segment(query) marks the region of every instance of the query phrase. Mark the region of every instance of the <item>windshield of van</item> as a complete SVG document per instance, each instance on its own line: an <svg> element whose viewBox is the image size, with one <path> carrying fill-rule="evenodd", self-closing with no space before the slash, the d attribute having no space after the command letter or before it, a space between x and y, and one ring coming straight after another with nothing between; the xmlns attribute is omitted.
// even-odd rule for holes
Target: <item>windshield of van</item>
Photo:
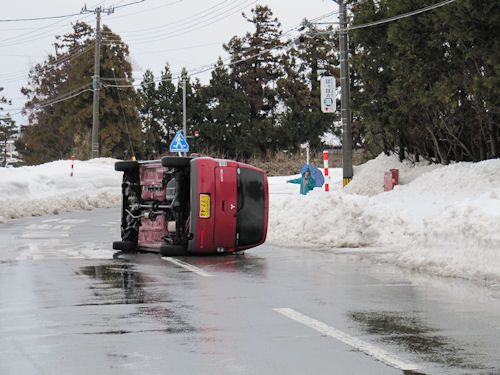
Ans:
<svg viewBox="0 0 500 375"><path fill-rule="evenodd" d="M246 246L258 243L262 241L264 235L265 215L265 196L264 177L262 173L252 169L242 168L238 168L237 217L236 229L238 238L238 246Z"/></svg>

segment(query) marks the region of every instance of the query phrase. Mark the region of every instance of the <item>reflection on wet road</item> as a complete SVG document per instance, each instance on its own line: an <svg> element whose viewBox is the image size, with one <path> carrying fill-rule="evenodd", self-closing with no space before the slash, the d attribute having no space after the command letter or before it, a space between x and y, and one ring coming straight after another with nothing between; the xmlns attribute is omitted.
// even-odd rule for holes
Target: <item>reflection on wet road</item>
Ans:
<svg viewBox="0 0 500 375"><path fill-rule="evenodd" d="M88 303L83 303L75 306L118 305L125 304L136 305L136 311L127 317L120 317L124 319L131 318L150 319L159 323L162 328L132 331L132 323L127 331L123 329L98 332L88 332L84 334L119 334L143 332L184 333L196 331L186 320L188 315L185 306L180 302L169 298L166 288L161 285L156 285L155 279L136 271L134 266L129 264L108 264L106 265L86 266L80 268L79 274L85 275L95 280L95 284L88 287L94 292Z"/></svg>
<svg viewBox="0 0 500 375"><path fill-rule="evenodd" d="M464 353L464 349L459 348L451 343L449 338L440 334L438 329L428 327L421 319L409 313L374 311L367 312L355 312L349 313L350 318L361 325L361 329L373 336L379 336L381 341L391 344L395 344L425 361L444 365L450 369L477 370L485 370L482 366L471 362L470 354Z"/></svg>
<svg viewBox="0 0 500 375"><path fill-rule="evenodd" d="M176 258L179 262L163 261L155 254L114 254L109 251L116 210L97 210L90 212L61 215L51 222L46 218L27 219L0 226L0 243L9 245L0 254L0 374L217 374L481 374L500 374L500 297L495 291L460 280L435 278L381 264L375 264L365 258L309 249L285 249L265 246L237 256ZM66 235L55 240L50 234L23 236L23 231L47 231L47 225L61 225ZM312 324L300 324L277 311L292 312ZM204 277L183 264L199 269L212 277ZM416 365L414 370L406 370L406 364Z"/></svg>

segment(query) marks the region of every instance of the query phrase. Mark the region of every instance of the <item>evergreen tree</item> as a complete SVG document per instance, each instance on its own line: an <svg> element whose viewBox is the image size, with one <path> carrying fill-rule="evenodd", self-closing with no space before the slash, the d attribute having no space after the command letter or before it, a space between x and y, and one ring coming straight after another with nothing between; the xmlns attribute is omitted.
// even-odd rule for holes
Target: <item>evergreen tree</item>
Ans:
<svg viewBox="0 0 500 375"><path fill-rule="evenodd" d="M338 82L339 73L337 57L335 52L338 48L338 38L331 28L324 30L319 30L314 27L302 35L294 45L290 42L291 46L287 53L284 62L285 75L278 82L279 97L285 109L280 113L280 134L279 139L283 141L279 147L297 150L301 143L308 142L313 149L318 148L321 144L321 137L326 131L335 132L333 126L337 116L333 114L325 114L321 112L320 93L320 86L319 77L324 76L335 76Z"/></svg>
<svg viewBox="0 0 500 375"><path fill-rule="evenodd" d="M6 167L7 161L7 149L8 141L12 139L12 136L17 133L17 129L14 122L11 118L7 117L8 118L0 118L0 144L2 145L3 151L2 160L3 158L2 165Z"/></svg>
<svg viewBox="0 0 500 375"><path fill-rule="evenodd" d="M408 152L417 156L422 155L437 162L447 163L453 160L481 160L499 155L498 113L499 103L498 89L500 66L499 48L500 42L492 35L499 35L500 4L493 0L488 0L478 6L471 0L463 0L426 13L370 28L355 30L352 34L356 52L353 62L356 77L354 99L354 109L360 116L366 128L367 145L375 151L398 151L402 160ZM357 1L354 8L354 23L364 23L404 13L428 5L425 1L406 2L401 0L391 0L377 1Z"/></svg>
<svg viewBox="0 0 500 375"><path fill-rule="evenodd" d="M8 141L12 136L16 134L17 130L16 131L15 123L10 117L8 113L6 114L8 115L0 117L0 144L3 149L2 162L2 166L6 167L7 161L7 145ZM12 103L3 96L0 96L0 106L0 111L4 111L4 109L1 105L6 104L10 105ZM0 92L4 90L0 87Z"/></svg>
<svg viewBox="0 0 500 375"><path fill-rule="evenodd" d="M74 25L71 33L56 37L55 53L48 56L45 62L35 66L29 73L29 85L21 90L29 98L25 108L29 115L29 126L24 137L24 156L27 163L39 163L68 157L74 152L81 159L90 157L92 118L92 81L94 61L94 31L89 25L79 22ZM127 61L128 47L104 25L103 32L112 37L113 43L103 43L101 51L101 70L100 74L103 79L100 102L100 123L99 136L100 152L101 156L123 157L132 146L139 143L141 134L137 111L137 95L132 88L121 89L120 96L114 82L129 83L131 78L131 64Z"/></svg>
<svg viewBox="0 0 500 375"><path fill-rule="evenodd" d="M156 159L166 147L166 141L159 116L159 105L158 94L154 76L150 70L147 70L143 76L141 87L137 90L141 99L141 103L139 110L142 123L143 135L144 142L143 147L145 153L145 157L149 159Z"/></svg>
<svg viewBox="0 0 500 375"><path fill-rule="evenodd" d="M251 117L246 124L249 128L243 130L248 136L248 141L253 143L254 152L263 153L268 149L276 147L277 143L275 131L275 122L274 115L276 110L277 100L276 83L282 73L281 64L281 51L284 45L281 39L281 25L267 6L258 5L251 12L250 16L244 15L245 19L253 25L255 29L253 33L247 33L243 38L233 37L224 47L231 56L232 67L231 78L237 89L242 91L246 96L251 108ZM245 152L245 157L251 156L249 152Z"/></svg>
<svg viewBox="0 0 500 375"><path fill-rule="evenodd" d="M202 87L199 91L200 100L203 104L200 111L203 115L200 126L200 147L208 150L221 156L233 158L243 158L253 152L248 136L243 130L250 128L250 123L251 106L244 93L236 88L229 73L220 57L211 74L209 85Z"/></svg>
<svg viewBox="0 0 500 375"><path fill-rule="evenodd" d="M105 84L101 91L100 112L100 141L101 155L122 158L127 158L131 156L143 156L141 125L138 110L140 102L139 96L134 88L126 85L120 85L124 87L113 87ZM112 32L105 24L102 32L114 42L106 44L101 51L101 73L104 82L114 80L118 86L123 82L132 83L132 66L128 60L129 52L128 46L122 41L120 36Z"/></svg>

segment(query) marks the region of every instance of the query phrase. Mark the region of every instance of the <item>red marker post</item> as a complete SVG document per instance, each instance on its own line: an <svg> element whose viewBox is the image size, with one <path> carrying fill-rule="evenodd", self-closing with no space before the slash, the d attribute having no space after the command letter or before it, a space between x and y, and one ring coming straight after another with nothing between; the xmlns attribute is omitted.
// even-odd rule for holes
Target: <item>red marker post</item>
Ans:
<svg viewBox="0 0 500 375"><path fill-rule="evenodd" d="M328 159L328 151L326 150L323 151L324 168L325 184L324 183L325 191L325 192L329 192L329 178Z"/></svg>
<svg viewBox="0 0 500 375"><path fill-rule="evenodd" d="M71 158L71 171L70 176L73 177L74 173L74 165L75 155L72 155Z"/></svg>

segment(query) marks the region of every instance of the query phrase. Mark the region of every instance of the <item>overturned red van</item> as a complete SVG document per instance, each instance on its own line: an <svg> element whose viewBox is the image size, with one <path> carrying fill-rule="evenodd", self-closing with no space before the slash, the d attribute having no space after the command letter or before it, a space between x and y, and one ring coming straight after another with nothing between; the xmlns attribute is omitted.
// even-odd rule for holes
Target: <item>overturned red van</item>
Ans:
<svg viewBox="0 0 500 375"><path fill-rule="evenodd" d="M129 251L140 250L158 252L164 255L177 255L231 253L245 250L263 244L267 236L268 214L268 185L267 174L261 169L240 162L204 157L165 157L160 160L152 161L120 161L115 164L115 170L123 172L121 226L121 241L112 242L115 250Z"/></svg>

